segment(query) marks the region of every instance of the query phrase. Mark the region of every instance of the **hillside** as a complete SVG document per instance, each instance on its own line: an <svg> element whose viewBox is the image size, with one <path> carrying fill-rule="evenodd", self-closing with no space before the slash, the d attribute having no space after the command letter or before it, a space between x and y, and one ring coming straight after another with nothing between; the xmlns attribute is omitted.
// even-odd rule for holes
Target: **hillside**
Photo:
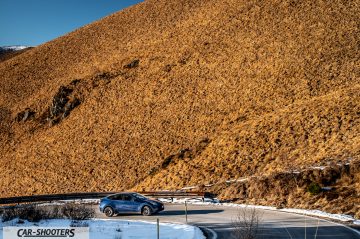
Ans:
<svg viewBox="0 0 360 239"><path fill-rule="evenodd" d="M173 189L185 186L211 184L226 180L259 175L269 176L291 169L302 169L328 163L358 162L360 143L360 103L359 17L360 7L358 1L302 1L176 0L148 0L142 3L116 13L45 44L41 45L0 63L0 195L5 196L61 192L122 190L129 189ZM341 203L347 202L354 206L340 212L358 212L359 172L354 170L340 176L338 181L307 178L301 186L302 193L313 180L322 185L340 183L345 187L354 187L353 192L342 195ZM233 195L226 186L215 189L226 198L238 198L235 188ZM307 200L308 194L298 193L299 200Z"/></svg>

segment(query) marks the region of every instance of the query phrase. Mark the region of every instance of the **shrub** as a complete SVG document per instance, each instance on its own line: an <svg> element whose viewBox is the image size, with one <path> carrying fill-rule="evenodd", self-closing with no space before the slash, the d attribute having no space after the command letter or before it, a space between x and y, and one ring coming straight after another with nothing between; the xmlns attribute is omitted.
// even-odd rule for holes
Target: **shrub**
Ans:
<svg viewBox="0 0 360 239"><path fill-rule="evenodd" d="M245 208L241 208L239 209L235 218L232 223L234 229L233 234L233 238L236 239L255 239L259 233L259 227L262 219L260 218L262 217L258 211L254 208L247 207Z"/></svg>
<svg viewBox="0 0 360 239"><path fill-rule="evenodd" d="M61 211L65 218L68 218L74 220L86 220L94 217L95 213L95 210L92 208L86 207L85 205L79 204L75 204L71 203L73 204L67 204L62 207L62 211Z"/></svg>
<svg viewBox="0 0 360 239"><path fill-rule="evenodd" d="M310 194L314 195L319 194L322 190L321 186L317 183L313 182L308 186L307 190Z"/></svg>
<svg viewBox="0 0 360 239"><path fill-rule="evenodd" d="M66 218L74 220L84 220L88 219L93 218L95 214L95 210L84 205L79 204L75 204L66 204L62 206L56 206L46 210L44 207L40 207L35 205L28 205L14 206L3 209L0 211L0 215L3 222L12 220L16 218L23 220L27 220L33 222L37 222L43 219L57 219Z"/></svg>
<svg viewBox="0 0 360 239"><path fill-rule="evenodd" d="M0 213L1 221L4 222L9 221L15 218L16 217L12 215L14 215L14 210L11 208L7 208L5 209L1 209Z"/></svg>
<svg viewBox="0 0 360 239"><path fill-rule="evenodd" d="M28 206L24 206L20 207L15 206L4 209L1 215L2 220L3 222L12 220L13 219L18 218L23 220L27 220L33 222L37 222L43 219L47 219L48 217L48 212L36 206L32 205Z"/></svg>

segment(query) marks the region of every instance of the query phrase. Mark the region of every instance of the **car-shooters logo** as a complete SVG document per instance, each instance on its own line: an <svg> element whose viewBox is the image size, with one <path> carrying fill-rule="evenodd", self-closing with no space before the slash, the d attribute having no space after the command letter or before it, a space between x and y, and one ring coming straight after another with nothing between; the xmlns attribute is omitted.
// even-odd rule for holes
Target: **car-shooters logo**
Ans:
<svg viewBox="0 0 360 239"><path fill-rule="evenodd" d="M3 239L17 239L21 238L42 239L46 238L57 239L71 238L72 239L89 239L89 227L4 227L3 232Z"/></svg>

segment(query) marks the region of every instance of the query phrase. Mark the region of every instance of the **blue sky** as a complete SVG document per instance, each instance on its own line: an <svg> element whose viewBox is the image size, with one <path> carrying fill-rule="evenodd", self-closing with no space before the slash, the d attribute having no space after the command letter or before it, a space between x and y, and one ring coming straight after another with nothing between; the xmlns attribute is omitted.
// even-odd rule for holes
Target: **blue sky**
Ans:
<svg viewBox="0 0 360 239"><path fill-rule="evenodd" d="M15 45L22 45L35 46L56 38L89 23L129 6L143 1L141 0L0 0L0 46Z"/></svg>

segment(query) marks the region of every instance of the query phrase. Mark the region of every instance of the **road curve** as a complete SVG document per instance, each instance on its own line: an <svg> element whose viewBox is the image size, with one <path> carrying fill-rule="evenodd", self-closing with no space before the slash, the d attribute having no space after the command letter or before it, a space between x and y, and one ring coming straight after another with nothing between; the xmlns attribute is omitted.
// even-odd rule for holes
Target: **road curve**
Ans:
<svg viewBox="0 0 360 239"><path fill-rule="evenodd" d="M344 226L324 220L296 214L266 210L259 210L262 219L260 225L260 229L258 238L281 239L302 239L306 238L310 239L322 239L326 238L337 239L360 239L360 235L356 231ZM232 234L234 230L232 223L237 214L238 209L230 207L206 205L194 205L190 204L188 207L188 223L194 225L204 228L210 238L227 239L232 238ZM159 213L159 214L148 217L140 215L119 215L112 218L135 220L154 221L159 218L161 222L169 222L186 223L185 213L183 204L165 204L165 211ZM104 214L100 213L96 205L97 218L106 218Z"/></svg>

